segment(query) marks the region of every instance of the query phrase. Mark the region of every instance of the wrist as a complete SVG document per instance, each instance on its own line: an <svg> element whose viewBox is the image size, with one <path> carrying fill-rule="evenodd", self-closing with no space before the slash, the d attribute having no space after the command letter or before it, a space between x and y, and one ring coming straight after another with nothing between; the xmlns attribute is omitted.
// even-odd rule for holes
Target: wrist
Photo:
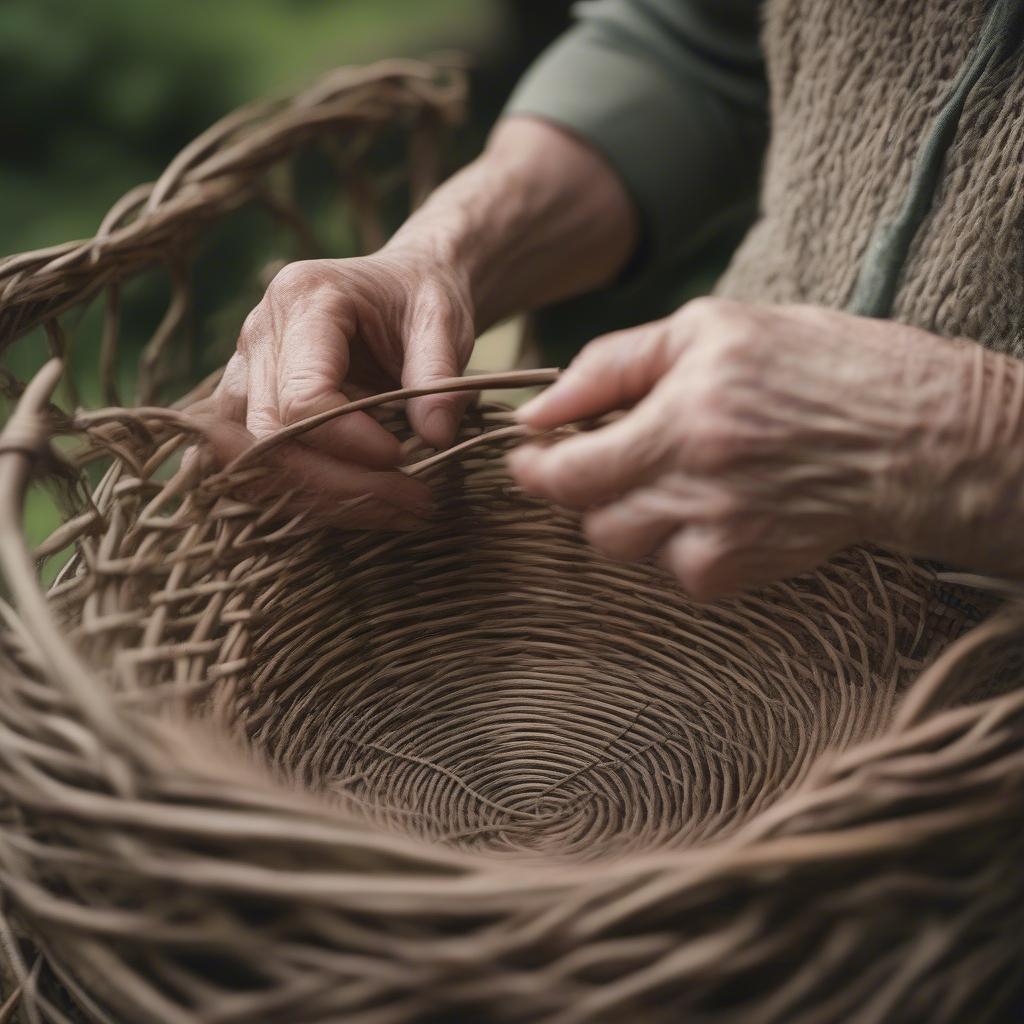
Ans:
<svg viewBox="0 0 1024 1024"><path fill-rule="evenodd" d="M482 259L475 252L481 240L470 231L460 217L425 210L413 215L376 255L403 264L415 280L436 285L439 281L451 293L458 296L478 333L489 326L479 314L478 288L474 274Z"/></svg>
<svg viewBox="0 0 1024 1024"><path fill-rule="evenodd" d="M414 290L422 286L435 288L439 285L451 296L458 299L472 321L476 321L472 290L467 266L459 258L456 240L443 233L402 229L374 255L378 258L400 267L407 286Z"/></svg>
<svg viewBox="0 0 1024 1024"><path fill-rule="evenodd" d="M530 236L537 211L523 198L529 189L517 167L518 159L491 148L442 186L408 219L380 253L408 260L430 276L448 279L456 284L472 313L476 330L480 333L504 317L520 310L510 305L502 298L516 291L524 276L518 267L522 238Z"/></svg>
<svg viewBox="0 0 1024 1024"><path fill-rule="evenodd" d="M437 190L384 247L389 251L411 251L434 267L443 267L465 288L478 332L506 317L584 292L610 282L630 258L638 235L637 214L618 177L592 148L552 125L527 118L511 118L498 124L484 153Z"/></svg>
<svg viewBox="0 0 1024 1024"><path fill-rule="evenodd" d="M916 395L903 437L894 447L872 540L919 555L974 569L1017 574L1024 566L1024 552L1013 536L1018 535L1024 489L1024 362L988 351L976 343L932 338L932 350L910 378L908 394Z"/></svg>

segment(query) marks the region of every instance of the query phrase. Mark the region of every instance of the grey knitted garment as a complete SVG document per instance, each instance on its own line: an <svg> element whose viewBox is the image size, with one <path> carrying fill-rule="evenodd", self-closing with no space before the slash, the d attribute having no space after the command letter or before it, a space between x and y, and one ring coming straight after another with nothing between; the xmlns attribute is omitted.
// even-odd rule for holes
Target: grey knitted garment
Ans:
<svg viewBox="0 0 1024 1024"><path fill-rule="evenodd" d="M850 302L863 256L877 224L894 218L904 198L917 155L980 33L989 4L976 0L766 0L764 38L772 100L772 132L761 196L760 215L716 289L723 296L773 302L812 302L840 309ZM948 150L931 209L914 238L892 308L893 318L948 336L970 337L993 349L1024 357L1024 53L1018 48L989 68L967 97L956 136Z"/></svg>

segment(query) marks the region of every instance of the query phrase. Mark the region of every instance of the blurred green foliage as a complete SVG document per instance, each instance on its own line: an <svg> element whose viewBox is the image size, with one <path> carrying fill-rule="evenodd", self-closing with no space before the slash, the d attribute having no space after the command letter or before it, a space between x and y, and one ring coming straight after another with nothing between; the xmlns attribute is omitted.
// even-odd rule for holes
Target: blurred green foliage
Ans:
<svg viewBox="0 0 1024 1024"><path fill-rule="evenodd" d="M8 253L91 235L106 208L133 184L153 178L180 147L221 115L249 100L301 87L332 66L455 47L477 52L492 46L501 33L503 5L493 0L121 0L4 0L0 7L0 136L4 141L0 169L0 252Z"/></svg>

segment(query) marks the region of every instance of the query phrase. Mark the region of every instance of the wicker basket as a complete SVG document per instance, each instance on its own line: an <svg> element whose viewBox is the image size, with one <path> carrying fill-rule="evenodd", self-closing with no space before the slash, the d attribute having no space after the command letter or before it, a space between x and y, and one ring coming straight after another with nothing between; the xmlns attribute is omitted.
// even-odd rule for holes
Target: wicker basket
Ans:
<svg viewBox="0 0 1024 1024"><path fill-rule="evenodd" d="M406 1024L410 1022L978 1022L1010 1019L1021 988L1024 926L1024 691L1017 657L1024 615L1011 604L976 626L978 599L901 556L855 549L805 577L711 607L692 606L656 568L609 563L586 547L574 516L525 497L505 477L502 455L519 434L502 406L478 404L452 451L431 454L409 445L411 470L431 480L443 513L426 530L404 535L333 532L244 497L261 470L258 450L215 473L178 459L198 430L186 404L154 404L185 342L190 244L223 215L258 201L302 235L301 214L265 183L302 148L331 144L370 245L377 234L353 154L398 123L412 140L412 167L430 172L440 131L459 107L458 79L420 65L392 64L339 73L295 101L235 114L184 151L159 182L126 196L92 239L0 263L0 344L44 324L56 353L67 353L66 313L100 296L107 315L101 359L112 396L121 285L156 260L169 266L172 304L141 361L139 406L64 415L49 401L62 367L50 362L25 390L0 439L0 559L10 593L0 647L0 946L10 986L0 1020ZM36 556L74 549L45 596L21 529L21 504L32 476L68 468L49 443L54 431L72 435L76 464L102 459L107 471ZM361 402L402 430L402 392ZM451 382L452 389L523 382L514 376Z"/></svg>

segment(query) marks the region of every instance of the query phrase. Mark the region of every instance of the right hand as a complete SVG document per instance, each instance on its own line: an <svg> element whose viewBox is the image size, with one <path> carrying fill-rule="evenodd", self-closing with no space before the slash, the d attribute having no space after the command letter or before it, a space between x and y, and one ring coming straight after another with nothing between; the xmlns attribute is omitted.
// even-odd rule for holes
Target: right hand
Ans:
<svg viewBox="0 0 1024 1024"><path fill-rule="evenodd" d="M211 413L222 428L211 433L220 461L228 460L245 446L305 417L343 405L364 392L424 386L461 373L473 348L474 332L468 285L435 258L411 249L385 250L369 257L295 262L283 268L272 281L264 297L247 318L221 381L202 411ZM295 488L326 518L340 502L368 493L375 499L344 518L344 525L408 528L430 509L427 487L395 470L402 454L399 441L366 413L357 412L331 421L273 449L267 456L274 468L276 489ZM411 399L407 411L412 428L429 445L442 448L452 441L468 396L448 394Z"/></svg>

